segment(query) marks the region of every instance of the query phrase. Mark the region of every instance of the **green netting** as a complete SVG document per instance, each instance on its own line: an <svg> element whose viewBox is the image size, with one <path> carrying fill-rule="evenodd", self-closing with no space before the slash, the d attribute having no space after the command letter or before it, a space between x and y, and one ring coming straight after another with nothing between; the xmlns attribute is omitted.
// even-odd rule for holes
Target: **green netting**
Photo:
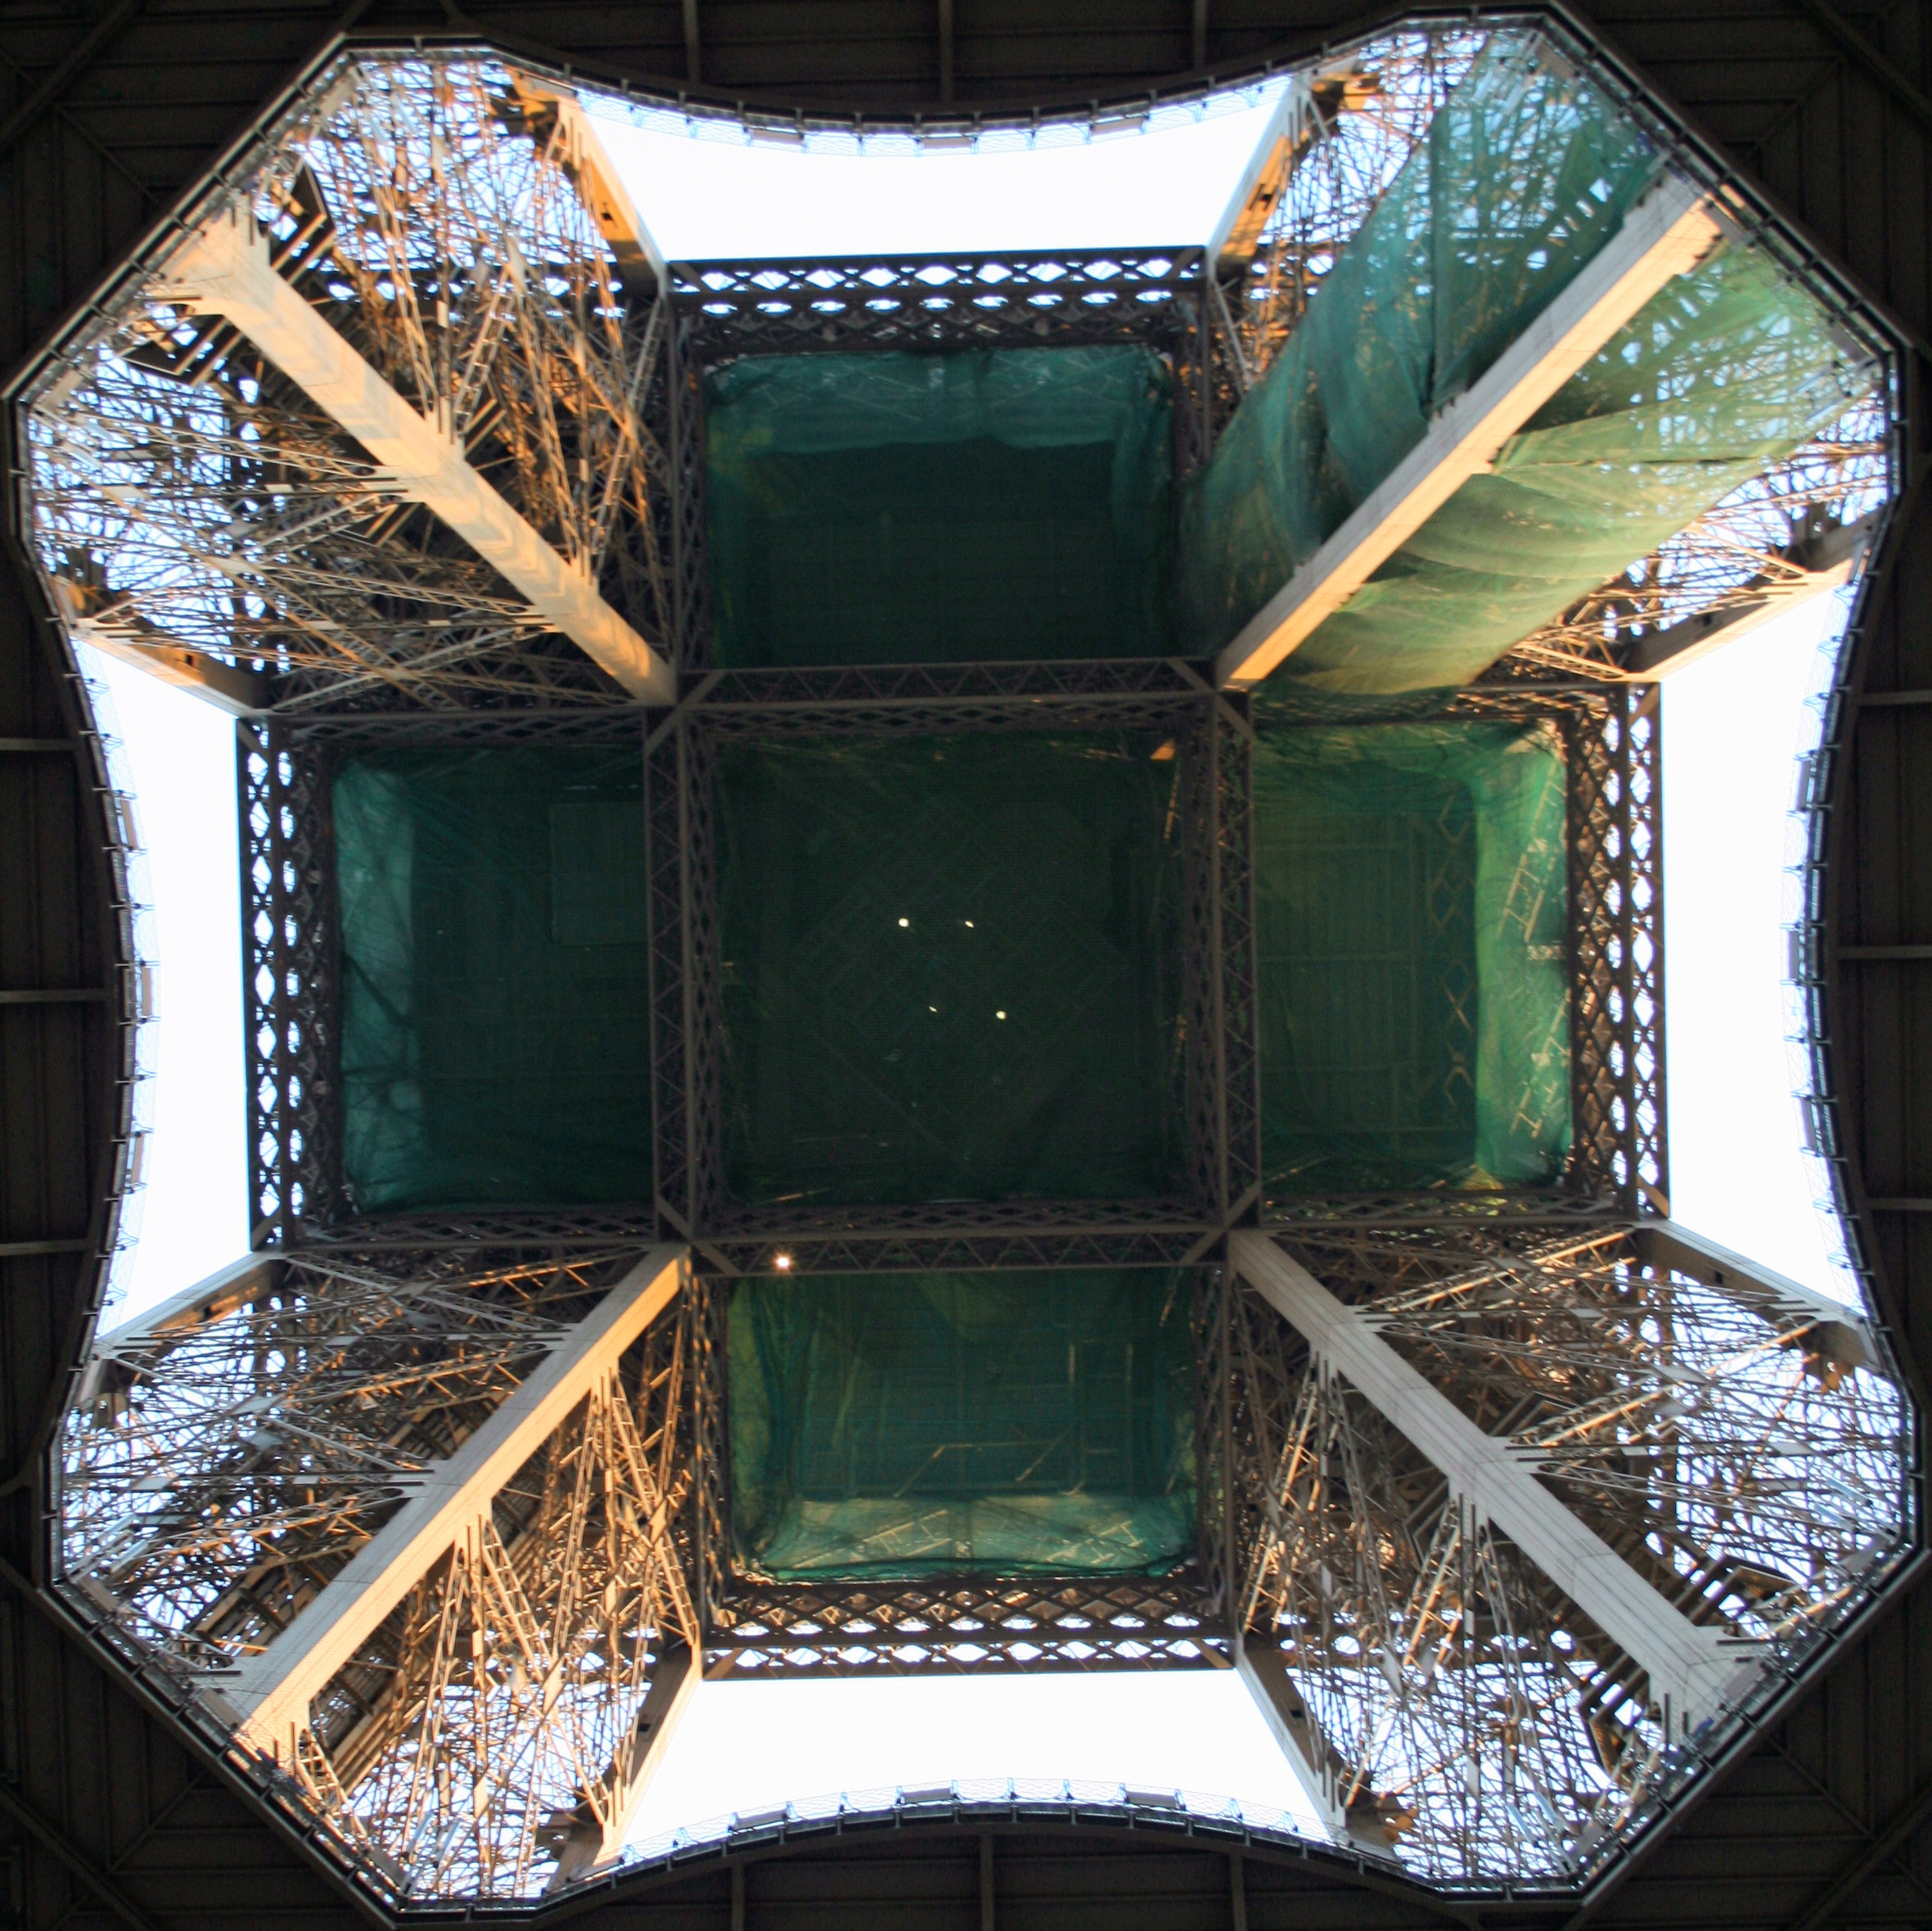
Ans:
<svg viewBox="0 0 1932 1931"><path fill-rule="evenodd" d="M750 358L706 373L707 488L714 660L729 667L1162 655L1169 647L1170 381L1164 363L1144 347L1114 346L936 353L875 353Z"/></svg>
<svg viewBox="0 0 1932 1931"><path fill-rule="evenodd" d="M484 1204L540 1205L651 1199L647 961L641 768L637 750L520 749L384 753L350 760L335 779L333 808L341 942L341 1058L345 1177L363 1210Z"/></svg>
<svg viewBox="0 0 1932 1931"><path fill-rule="evenodd" d="M728 749L722 758L717 787L727 1170L736 1197L853 1204L965 1198L1136 1196L1171 1191L1179 1135L1173 1070L1178 1038L1178 907L1175 762L1155 760L1156 738L1126 733L1061 738L1025 733Z"/></svg>
<svg viewBox="0 0 1932 1931"><path fill-rule="evenodd" d="M1604 243L1657 167L1640 136L1587 82L1540 67L1533 42L1499 35L1451 99L1363 230L1346 248L1273 370L1248 398L1186 506L1188 626L1204 649L1225 643L1420 439L1428 416L1469 385ZM1475 475L1288 659L1278 677L1345 692L1393 692L1466 684L1520 639L1635 561L1830 421L1871 386L1870 365L1837 337L1823 311L1759 250L1727 246L1660 293L1504 448L1493 473Z"/></svg>
<svg viewBox="0 0 1932 1931"><path fill-rule="evenodd" d="M1421 439L1432 416L1476 379L1592 258L1658 171L1655 155L1586 79L1545 65L1547 49L1533 36L1506 32L1494 36L1358 234L1344 247L1267 377L1247 396L1182 506L1184 626L1204 651L1227 642Z"/></svg>
<svg viewBox="0 0 1932 1931"><path fill-rule="evenodd" d="M738 1569L779 1580L912 1579L968 1572L1016 1577L1088 1573L1161 1573L1193 1553L1196 1515L1191 1343L1185 1281L1169 1272L1116 1272L993 1276L971 1274L741 1281L733 1290L728 1325L728 1400L734 1549Z"/></svg>
<svg viewBox="0 0 1932 1931"><path fill-rule="evenodd" d="M1560 1176L1571 1137L1565 950L1565 769L1560 742L1547 725L1443 722L1263 730L1254 763L1264 1154L1268 1184L1277 1192L1535 1185Z"/></svg>

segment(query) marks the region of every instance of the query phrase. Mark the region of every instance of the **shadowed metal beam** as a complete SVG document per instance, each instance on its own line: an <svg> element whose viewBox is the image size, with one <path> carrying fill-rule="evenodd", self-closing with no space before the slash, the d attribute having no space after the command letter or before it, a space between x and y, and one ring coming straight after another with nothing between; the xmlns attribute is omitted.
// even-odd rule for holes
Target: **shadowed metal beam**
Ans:
<svg viewBox="0 0 1932 1931"><path fill-rule="evenodd" d="M623 1793L612 1826L606 1831L592 1824L575 1827L562 1844L548 1890L556 1890L620 1857L635 1814L669 1751L671 1740L705 1672L691 1648L678 1645L668 1646L660 1656L623 1763L618 1767Z"/></svg>
<svg viewBox="0 0 1932 1931"><path fill-rule="evenodd" d="M669 276L662 253L636 207L592 121L572 90L520 73L515 78L515 89L529 117L541 129L547 122L559 130L562 164L615 258L618 277L627 294L642 298L668 290Z"/></svg>
<svg viewBox="0 0 1932 1931"><path fill-rule="evenodd" d="M267 679L170 638L130 608L92 609L98 596L63 577L48 577L63 627L74 640L196 696L231 715L246 716L265 709L268 700Z"/></svg>
<svg viewBox="0 0 1932 1931"><path fill-rule="evenodd" d="M1754 1262L1670 1220L1640 1222L1632 1230L1631 1244L1640 1258L1654 1265L1665 1267L1714 1287L1730 1299L1773 1321L1814 1321L1822 1349L1842 1365L1890 1374L1886 1352L1860 1311Z"/></svg>
<svg viewBox="0 0 1932 1931"><path fill-rule="evenodd" d="M1716 1711L1743 1663L1726 1651L1720 1631L1693 1624L1541 1483L1527 1462L1471 1421L1380 1336L1360 1311L1343 1303L1263 1233L1238 1231L1228 1236L1229 1262L1306 1340L1315 1355L1384 1415L1475 1510L1501 1531L1646 1672L1675 1735L1687 1733Z"/></svg>
<svg viewBox="0 0 1932 1931"><path fill-rule="evenodd" d="M1265 1639L1244 1638L1236 1647L1236 1670L1259 1710L1265 1724L1312 1803L1329 1836L1338 1843L1349 1843L1345 1812L1337 1797L1337 1780L1349 1769L1330 1743L1294 1684L1278 1645Z"/></svg>
<svg viewBox="0 0 1932 1931"><path fill-rule="evenodd" d="M1790 1926L1789 1931L1822 1931L1861 1884L1906 1844L1907 1840L1932 1817L1932 1781L1922 1785L1883 1830L1831 1881L1826 1888Z"/></svg>
<svg viewBox="0 0 1932 1931"><path fill-rule="evenodd" d="M1848 583L1876 523L1875 515L1835 528L1810 542L1794 547L1786 555L1800 574L1759 578L1753 601L1737 603L1706 615L1695 615L1638 640L1630 652L1629 668L1633 673L1660 677L1674 673L1817 596Z"/></svg>
<svg viewBox="0 0 1932 1931"><path fill-rule="evenodd" d="M182 302L196 312L219 314L240 330L386 470L395 493L428 508L531 604L537 614L573 641L624 689L647 702L671 703L676 693L669 664L604 600L588 572L561 556L471 464L449 427L422 416L272 267L266 241L245 214L227 214L211 220L169 263L163 299Z"/></svg>
<svg viewBox="0 0 1932 1931"><path fill-rule="evenodd" d="M1708 196L1687 182L1668 176L1631 209L1619 230L1478 380L1437 415L1421 441L1218 655L1215 681L1223 687L1247 688L1263 679L1349 599L1473 474L1491 464L1511 437L1673 278L1689 272L1720 238L1723 230Z"/></svg>
<svg viewBox="0 0 1932 1931"><path fill-rule="evenodd" d="M1215 276L1224 279L1245 268L1255 255L1262 233L1277 206L1295 164L1313 138L1315 126L1306 83L1299 80L1290 85L1278 101L1209 240L1205 254Z"/></svg>
<svg viewBox="0 0 1932 1931"><path fill-rule="evenodd" d="M575 1327L511 1397L448 1460L427 1470L415 1495L220 1694L237 1715L236 1742L288 1759L295 1734L308 1721L308 1704L468 1525L489 1511L496 1495L675 1296L684 1276L686 1249L670 1246L656 1248Z"/></svg>

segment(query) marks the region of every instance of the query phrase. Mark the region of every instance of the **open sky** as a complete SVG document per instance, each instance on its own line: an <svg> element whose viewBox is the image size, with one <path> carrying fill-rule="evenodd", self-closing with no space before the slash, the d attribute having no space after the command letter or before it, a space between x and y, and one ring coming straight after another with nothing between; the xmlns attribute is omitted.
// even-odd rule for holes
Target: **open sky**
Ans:
<svg viewBox="0 0 1932 1931"><path fill-rule="evenodd" d="M1680 675L1664 695L1668 1060L1673 1206L1679 1219L1801 1280L1841 1294L1801 1155L1784 1029L1785 875L1797 752L1810 745L1809 692L1822 641L1843 619L1838 601L1828 598ZM1223 1672L831 1685L706 1684L681 1727L633 1834L818 1792L984 1776L1070 1776L1205 1790L1291 1808L1303 1800L1239 1682ZM849 155L801 152L611 123L604 131L660 245L670 258L1178 244L1206 240L1256 137L1264 110L1236 106L1200 123L1104 143L992 155ZM159 958L159 1067L142 1234L116 1321L226 1263L247 1245L232 722L136 671L96 659L124 748L151 862Z"/></svg>

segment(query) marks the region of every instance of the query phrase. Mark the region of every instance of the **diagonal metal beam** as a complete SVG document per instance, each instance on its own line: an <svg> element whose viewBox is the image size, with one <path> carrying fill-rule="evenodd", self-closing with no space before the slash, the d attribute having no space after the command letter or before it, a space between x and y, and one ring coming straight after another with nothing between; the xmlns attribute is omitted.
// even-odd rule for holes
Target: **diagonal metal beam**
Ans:
<svg viewBox="0 0 1932 1931"><path fill-rule="evenodd" d="M1849 582L1878 520L1875 515L1832 529L1819 540L1784 553L1799 574L1755 578L1756 596L1752 601L1734 603L1707 615L1695 615L1638 640L1630 653L1628 668L1641 675L1660 677L1673 674L1807 602Z"/></svg>
<svg viewBox="0 0 1932 1931"><path fill-rule="evenodd" d="M615 1766L623 1794L612 1827L604 1831L593 1824L579 1827L565 1840L548 1890L560 1889L621 1855L633 1816L667 1755L673 1736L704 1676L700 1661L691 1649L681 1645L668 1647L660 1659L622 1764Z"/></svg>
<svg viewBox="0 0 1932 1931"><path fill-rule="evenodd" d="M464 1531L489 1511L498 1492L679 1292L687 1268L686 1249L656 1248L569 1334L556 1350L451 1457L427 1471L417 1493L221 1694L237 1717L236 1741L291 1761L295 1734L307 1722L310 1702Z"/></svg>
<svg viewBox="0 0 1932 1931"><path fill-rule="evenodd" d="M1632 209L1617 233L1473 385L1438 413L1418 444L1219 654L1215 680L1221 687L1248 688L1266 677L1357 591L1472 475L1492 464L1508 439L1673 277L1688 272L1719 240L1723 231L1712 204L1701 189L1669 175Z"/></svg>
<svg viewBox="0 0 1932 1931"><path fill-rule="evenodd" d="M1862 1312L1758 1263L1671 1220L1637 1222L1629 1238L1638 1257L1654 1265L1666 1267L1714 1288L1739 1304L1777 1322L1813 1321L1821 1348L1844 1366L1869 1370L1889 1376L1892 1372L1887 1352Z"/></svg>
<svg viewBox="0 0 1932 1931"><path fill-rule="evenodd" d="M274 269L264 238L245 212L217 216L196 233L169 265L163 299L182 302L197 313L219 314L240 330L384 468L396 493L430 509L555 627L634 696L650 703L670 704L676 695L671 666L604 599L588 572L561 556L470 462L448 425L422 416Z"/></svg>
<svg viewBox="0 0 1932 1931"><path fill-rule="evenodd" d="M65 94L102 49L140 12L146 0L122 0L102 16L70 52L0 126L0 157L4 157L45 114L58 107Z"/></svg>
<svg viewBox="0 0 1932 1931"><path fill-rule="evenodd" d="M1890 95L1927 133L1932 133L1932 100L1901 74L1883 52L1825 0L1789 0L1794 8L1813 22L1830 41L1866 72L1880 88Z"/></svg>
<svg viewBox="0 0 1932 1931"><path fill-rule="evenodd" d="M1687 1734L1714 1713L1745 1663L1717 1630L1695 1625L1541 1484L1527 1463L1471 1421L1379 1335L1364 1313L1340 1302L1263 1233L1238 1230L1229 1236L1229 1263L1304 1336L1317 1358L1377 1408L1482 1515L1502 1533L1646 1672L1674 1737Z"/></svg>
<svg viewBox="0 0 1932 1931"><path fill-rule="evenodd" d="M1923 1784L1884 1828L1837 1875L1790 1927L1790 1931L1822 1931L1862 1884L1906 1845L1908 1839L1932 1817L1932 1780Z"/></svg>
<svg viewBox="0 0 1932 1931"><path fill-rule="evenodd" d="M520 72L513 78L516 92L535 132L542 134L552 127L558 132L561 163L615 258L618 277L627 294L642 298L669 291L669 274L662 253L633 200L619 170L574 90Z"/></svg>
<svg viewBox="0 0 1932 1931"><path fill-rule="evenodd" d="M1291 83L1269 116L1248 163L1210 236L1206 253L1212 275L1224 279L1246 268L1257 252L1262 233L1277 208L1294 168L1313 141L1317 129L1310 96L1306 82Z"/></svg>

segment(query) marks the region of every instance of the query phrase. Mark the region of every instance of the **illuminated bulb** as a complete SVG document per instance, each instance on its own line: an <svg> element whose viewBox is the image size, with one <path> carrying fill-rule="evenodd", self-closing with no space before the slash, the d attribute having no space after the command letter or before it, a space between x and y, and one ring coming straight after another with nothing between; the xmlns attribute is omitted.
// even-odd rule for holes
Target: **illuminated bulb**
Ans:
<svg viewBox="0 0 1932 1931"><path fill-rule="evenodd" d="M1007 1012L1003 1010L996 1011L996 1020L1003 1020L1007 1017Z"/></svg>
<svg viewBox="0 0 1932 1931"><path fill-rule="evenodd" d="M897 922L901 928L909 927L909 918L901 916Z"/></svg>
<svg viewBox="0 0 1932 1931"><path fill-rule="evenodd" d="M787 1254L781 1254L775 1256L774 1265L777 1270L782 1272L790 1270L793 1264L793 1257Z"/></svg>

